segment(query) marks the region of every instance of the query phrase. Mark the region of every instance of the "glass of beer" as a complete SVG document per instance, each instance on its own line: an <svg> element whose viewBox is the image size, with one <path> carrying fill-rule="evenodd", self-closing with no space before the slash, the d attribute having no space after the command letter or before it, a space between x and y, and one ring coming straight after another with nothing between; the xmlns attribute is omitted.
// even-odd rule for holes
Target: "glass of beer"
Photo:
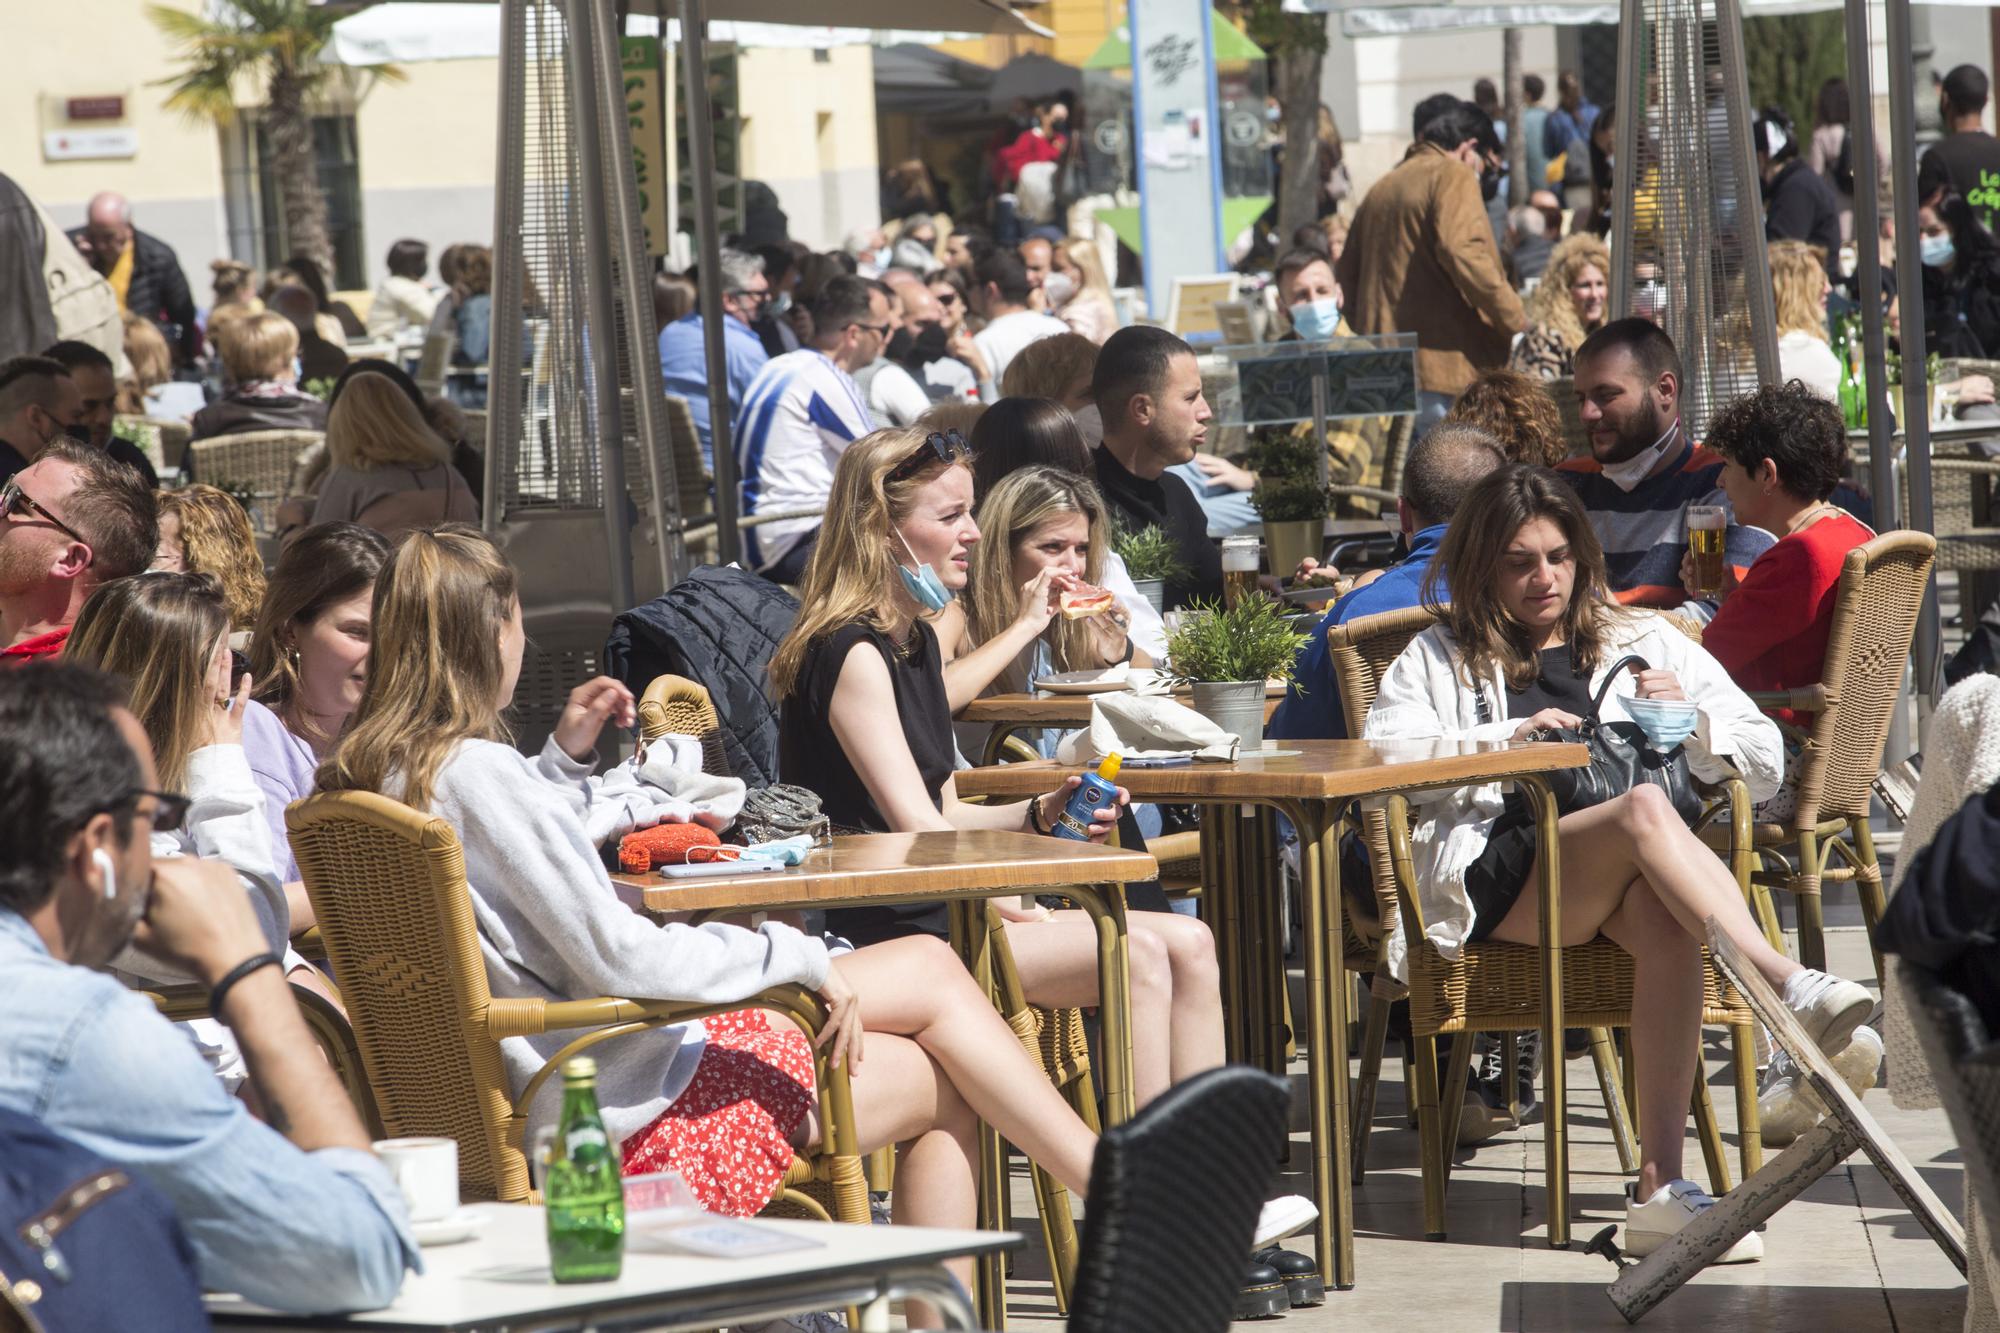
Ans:
<svg viewBox="0 0 2000 1333"><path fill-rule="evenodd" d="M1233 609L1246 597L1253 597L1257 594L1261 541L1257 536L1232 536L1221 539L1224 602L1226 608Z"/></svg>
<svg viewBox="0 0 2000 1333"><path fill-rule="evenodd" d="M1704 596L1716 596L1723 590L1727 517L1727 512L1722 506L1696 505L1686 509L1689 544L1692 555L1697 589Z"/></svg>

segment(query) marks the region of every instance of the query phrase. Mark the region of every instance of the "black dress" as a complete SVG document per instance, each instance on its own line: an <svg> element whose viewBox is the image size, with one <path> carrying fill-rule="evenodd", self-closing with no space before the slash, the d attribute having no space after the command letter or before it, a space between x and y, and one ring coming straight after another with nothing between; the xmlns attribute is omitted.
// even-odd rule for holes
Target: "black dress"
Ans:
<svg viewBox="0 0 2000 1333"><path fill-rule="evenodd" d="M1537 830L1534 816L1518 793L1509 793L1502 814L1494 821L1486 847L1465 872L1465 886L1474 908L1474 921L1467 940L1472 943L1488 938L1524 890L1537 852ZM1541 651L1537 677L1524 689L1506 688L1507 718L1523 721L1548 708L1561 709L1581 717L1590 713L1591 683L1588 673L1579 673L1567 644Z"/></svg>
<svg viewBox="0 0 2000 1333"><path fill-rule="evenodd" d="M932 803L940 808L942 789L954 769L956 754L938 641L930 625L918 621L907 643L899 647L888 635L861 621L844 626L810 645L791 694L780 703L779 772L781 780L810 789L820 796L824 812L837 831L892 832L832 730L831 705L842 667L856 644L865 644L880 653L890 673L898 721ZM946 935L949 920L943 904L833 909L827 913L826 928L860 945L916 934Z"/></svg>

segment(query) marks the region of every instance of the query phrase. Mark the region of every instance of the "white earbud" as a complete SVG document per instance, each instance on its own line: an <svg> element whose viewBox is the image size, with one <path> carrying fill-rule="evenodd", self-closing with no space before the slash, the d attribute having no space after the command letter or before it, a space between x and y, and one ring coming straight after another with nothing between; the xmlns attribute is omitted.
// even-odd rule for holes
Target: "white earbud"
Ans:
<svg viewBox="0 0 2000 1333"><path fill-rule="evenodd" d="M117 895L115 865L108 853L101 849L93 851L93 860L103 878L103 894L106 899L114 899Z"/></svg>

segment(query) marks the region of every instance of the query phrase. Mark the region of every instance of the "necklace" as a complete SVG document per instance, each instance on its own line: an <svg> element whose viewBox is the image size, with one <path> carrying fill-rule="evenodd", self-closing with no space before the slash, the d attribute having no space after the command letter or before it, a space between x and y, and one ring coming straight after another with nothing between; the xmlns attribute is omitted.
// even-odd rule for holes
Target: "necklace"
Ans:
<svg viewBox="0 0 2000 1333"><path fill-rule="evenodd" d="M1824 501L1820 501L1803 511L1792 520L1787 528L1786 536L1795 534L1806 526L1822 517L1838 511L1838 507Z"/></svg>

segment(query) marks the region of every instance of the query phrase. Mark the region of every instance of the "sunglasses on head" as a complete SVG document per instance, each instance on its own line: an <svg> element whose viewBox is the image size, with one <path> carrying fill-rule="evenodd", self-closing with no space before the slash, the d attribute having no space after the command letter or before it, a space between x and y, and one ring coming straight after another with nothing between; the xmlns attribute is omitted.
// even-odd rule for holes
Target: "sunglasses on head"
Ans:
<svg viewBox="0 0 2000 1333"><path fill-rule="evenodd" d="M889 473L888 482L892 484L913 475L924 467L934 462L950 464L961 459L969 463L973 455L972 446L955 430L928 433L921 447Z"/></svg>

